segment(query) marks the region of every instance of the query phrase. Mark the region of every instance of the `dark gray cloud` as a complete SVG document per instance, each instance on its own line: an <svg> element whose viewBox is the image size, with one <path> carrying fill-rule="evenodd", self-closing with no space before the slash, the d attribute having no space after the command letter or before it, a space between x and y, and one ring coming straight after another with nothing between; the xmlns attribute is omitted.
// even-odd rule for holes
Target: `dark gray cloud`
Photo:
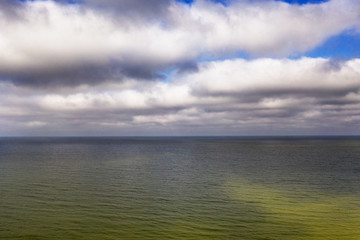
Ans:
<svg viewBox="0 0 360 240"><path fill-rule="evenodd" d="M117 82L121 81L125 78L131 78L140 81L154 81L166 79L167 75L163 73L171 68L178 73L181 74L193 73L198 71L197 63L190 61L164 64L155 62L149 63L133 62L120 62L113 60L105 63L83 63L74 65L60 66L55 65L48 68L41 67L37 69L21 69L21 71L14 71L0 70L0 81L10 81L17 85L21 85L29 87L42 88L55 88L63 86L66 87L82 85L97 85L106 82Z"/></svg>
<svg viewBox="0 0 360 240"><path fill-rule="evenodd" d="M0 1L0 16L1 14L3 15L9 20L14 21L18 20L21 16L21 12L23 9L23 5L20 1L14 0L4 0Z"/></svg>
<svg viewBox="0 0 360 240"><path fill-rule="evenodd" d="M103 64L86 64L71 66L62 66L46 69L25 69L21 71L12 72L0 71L0 75L3 81L10 81L17 85L21 85L29 87L44 88L51 88L75 86L84 84L87 85L97 85L106 82L114 82L121 81L125 78L134 78L138 80L157 80L164 77L159 73L162 68L158 66L144 65L137 65L129 63L121 63L112 61L114 62Z"/></svg>
<svg viewBox="0 0 360 240"><path fill-rule="evenodd" d="M95 85L98 83L106 81L114 77L120 80L122 76L120 70L108 65L104 66L93 65L89 64L84 66L75 66L72 68L59 68L51 69L29 70L25 70L21 72L12 72L10 73L6 72L0 73L5 81L10 81L17 85L21 85L30 87L43 88L54 88L64 86L75 86L83 84L88 84Z"/></svg>
<svg viewBox="0 0 360 240"><path fill-rule="evenodd" d="M108 9L109 10L116 10L117 14L122 14L129 15L127 14L136 15L147 16L158 17L164 14L172 0L84 0L85 3L95 7Z"/></svg>
<svg viewBox="0 0 360 240"><path fill-rule="evenodd" d="M133 21L145 20L157 19L162 16L166 15L167 9L172 0L75 0L71 2L78 4L81 7L85 9L93 9L97 11L101 11L105 14L110 14L114 19L118 19L129 18ZM68 0L61 0L57 2L60 2L64 4L68 4Z"/></svg>

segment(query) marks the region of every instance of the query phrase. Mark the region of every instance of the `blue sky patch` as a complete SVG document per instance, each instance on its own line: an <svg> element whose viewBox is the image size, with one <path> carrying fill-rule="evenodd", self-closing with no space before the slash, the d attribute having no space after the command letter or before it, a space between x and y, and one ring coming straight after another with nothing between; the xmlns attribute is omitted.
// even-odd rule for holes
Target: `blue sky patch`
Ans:
<svg viewBox="0 0 360 240"><path fill-rule="evenodd" d="M320 46L312 50L305 54L306 56L311 57L324 57L348 59L352 58L356 58L360 57L360 35L353 31L347 31L339 35L330 38Z"/></svg>

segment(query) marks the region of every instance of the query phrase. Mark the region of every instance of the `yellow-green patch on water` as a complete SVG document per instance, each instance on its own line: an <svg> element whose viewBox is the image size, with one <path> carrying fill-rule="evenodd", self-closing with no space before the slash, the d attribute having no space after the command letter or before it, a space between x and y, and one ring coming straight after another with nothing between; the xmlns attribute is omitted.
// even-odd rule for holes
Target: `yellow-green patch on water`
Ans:
<svg viewBox="0 0 360 240"><path fill-rule="evenodd" d="M253 208L260 223L257 225L259 234L263 233L266 239L286 239L331 240L360 240L360 197L356 195L339 196L326 194L307 189L280 189L253 183L243 180L231 180L226 185L226 190L230 198L242 205L247 205ZM267 234L271 232L280 233L273 238Z"/></svg>

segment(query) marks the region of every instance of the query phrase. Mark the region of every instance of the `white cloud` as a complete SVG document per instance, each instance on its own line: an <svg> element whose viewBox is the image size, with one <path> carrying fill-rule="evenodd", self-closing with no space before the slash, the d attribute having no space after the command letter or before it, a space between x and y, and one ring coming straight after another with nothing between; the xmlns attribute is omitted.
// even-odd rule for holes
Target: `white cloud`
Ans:
<svg viewBox="0 0 360 240"><path fill-rule="evenodd" d="M140 17L139 2L123 1L130 11L120 10L120 3L110 0L105 4L116 5L114 12L104 8L97 0L87 0L84 5L62 4L51 1L28 1L11 6L14 15L0 14L0 134L5 135L64 135L111 135L142 134L161 135L165 134L190 135L216 134L245 135L249 134L360 133L360 58L344 61L322 58L286 58L314 48L330 37L349 29L359 27L360 2L353 0L333 0L319 4L291 5L277 1L239 1L227 6L203 0L197 0L192 6L167 0L152 0L156 7L144 17ZM225 60L229 57L235 57L240 52L246 52L255 58L251 60L239 59ZM170 72L168 81L161 81L159 73ZM147 77L156 81L144 81ZM14 11L21 5L21 11ZM219 57L224 60L210 60Z"/></svg>
<svg viewBox="0 0 360 240"><path fill-rule="evenodd" d="M268 92L278 93L285 92L295 93L299 92L338 91L348 91L352 89L356 90L359 86L359 80L360 60L356 59L341 63L342 65L333 69L329 68L332 60L320 58L303 58L298 60L280 59L258 59L250 61L240 59L234 60L217 61L208 63L202 63L198 72L187 75L185 78L192 82L194 91L213 93L212 94L251 92L255 93Z"/></svg>
<svg viewBox="0 0 360 240"><path fill-rule="evenodd" d="M226 56L233 55L240 51L259 56L288 56L314 48L330 37L360 25L360 5L358 1L350 0L334 0L320 4L308 5L290 5L286 3L273 1L253 3L247 1L235 3L227 7L208 1L198 0L191 7L184 4L173 2L167 6L167 12L153 21L145 22L134 21L128 14L118 19L111 15L92 8L83 8L77 5L65 5L49 1L28 1L22 4L26 6L22 11L22 19L15 21L8 21L5 15L0 15L0 75L4 78L13 79L31 84L31 80L39 85L48 81L62 82L62 78L71 78L66 84L78 84L80 76L90 70L99 69L94 82L119 79L118 70L124 74L141 74L145 76L187 61L195 61L199 58ZM109 68L115 61L116 65Z"/></svg>
<svg viewBox="0 0 360 240"><path fill-rule="evenodd" d="M245 51L251 54L260 55L266 55L285 56L300 52L304 52L317 46L331 36L338 34L347 29L359 26L359 17L358 13L360 8L359 2L351 0L333 0L325 3L312 5L292 5L285 3L272 1L262 2L240 1L228 7L202 0L196 2L190 9L184 6L176 8L173 15L177 17L178 24L183 30L190 29L196 37L196 31L201 33L200 39L201 41L200 46L204 46L201 50L216 54L224 52Z"/></svg>
<svg viewBox="0 0 360 240"><path fill-rule="evenodd" d="M173 82L135 82L131 81L117 84L111 83L98 86L73 88L70 93L60 91L49 94L46 90L37 90L33 92L28 88L5 83L0 84L0 89L5 93L0 103L0 119L6 122L7 130L23 128L36 128L48 133L60 128L65 129L67 133L92 134L96 131L109 134L122 134L134 132L157 134L167 134L170 128L174 134L237 134L244 135L254 133L270 134L283 133L298 134L317 131L321 133L332 133L339 128L353 133L359 129L360 85L359 58L337 64L335 69L329 70L329 65L334 66L329 59L318 58L314 59L304 58L296 60L280 59L232 60L203 63L197 73L175 74Z"/></svg>

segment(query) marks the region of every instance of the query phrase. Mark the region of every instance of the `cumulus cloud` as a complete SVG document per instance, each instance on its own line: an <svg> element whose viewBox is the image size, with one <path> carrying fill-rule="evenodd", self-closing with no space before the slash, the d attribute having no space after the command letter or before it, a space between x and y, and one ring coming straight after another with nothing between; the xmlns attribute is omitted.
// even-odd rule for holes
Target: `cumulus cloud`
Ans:
<svg viewBox="0 0 360 240"><path fill-rule="evenodd" d="M207 94L218 95L227 94L238 95L245 94L246 99L254 99L265 96L294 95L299 96L340 95L359 90L359 78L360 63L359 59L344 62L340 65L333 67L333 59L315 58L303 58L299 60L279 59L272 59L268 58L249 61L240 59L210 62L201 64L199 68L199 72L187 75L186 78L193 81L193 90L200 94Z"/></svg>
<svg viewBox="0 0 360 240"><path fill-rule="evenodd" d="M290 56L305 52L317 46L331 36L338 34L345 30L358 27L360 6L359 2L354 0L334 0L320 4L291 5L283 2L273 1L235 1L226 6L209 1L197 0L191 6L183 3L168 0L136 1L105 1L87 0L77 4L68 4L51 1L29 1L12 4L8 1L2 2L0 18L0 79L14 82L15 84L42 87L65 85L98 84L104 82L123 81L127 78L135 78L139 80L157 80L162 78L162 73L172 69L178 69L182 71L196 71L198 59L210 59L236 56L237 52L244 52L255 57L279 57ZM8 9L21 16L18 20L9 20Z"/></svg>
<svg viewBox="0 0 360 240"><path fill-rule="evenodd" d="M355 0L332 0L317 4L294 5L279 1L230 1L227 5L205 0L196 0L190 5L172 0L83 0L70 4L66 1L15 1L3 0L0 4L0 135L275 135L298 134L360 134L360 59L309 58L301 55L320 45L329 38L348 30L359 30L360 2ZM245 60L237 56L248 56Z"/></svg>
<svg viewBox="0 0 360 240"><path fill-rule="evenodd" d="M0 121L3 127L0 134L4 134L8 131L30 134L34 131L38 134L61 135L164 135L197 135L218 134L222 135L273 134L359 134L360 111L360 59L355 59L343 62L337 67L329 71L332 59L314 58L303 58L296 60L263 58L265 59L215 61L200 64L198 72L176 74L172 82L140 82L129 79L125 82L117 83L105 83L100 86L81 86L57 92L42 90L33 91L27 87L15 85L11 83L0 83L0 89L3 94L0 103Z"/></svg>

